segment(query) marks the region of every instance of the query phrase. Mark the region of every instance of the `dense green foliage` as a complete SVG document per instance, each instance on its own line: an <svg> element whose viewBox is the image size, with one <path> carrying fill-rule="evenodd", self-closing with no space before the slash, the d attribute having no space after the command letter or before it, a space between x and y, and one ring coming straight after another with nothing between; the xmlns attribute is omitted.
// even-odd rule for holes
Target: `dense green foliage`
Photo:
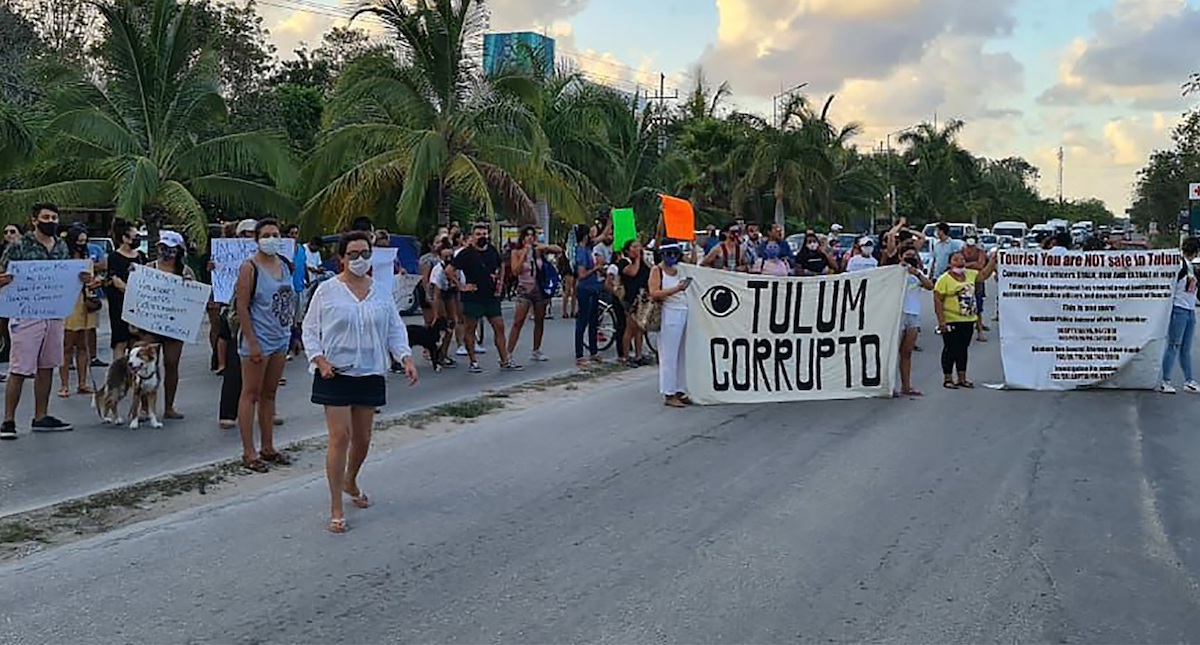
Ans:
<svg viewBox="0 0 1200 645"><path fill-rule="evenodd" d="M370 0L358 11L382 22L388 35L377 43L355 28L333 28L313 50L305 47L279 62L252 1L182 0L54 0L62 25L96 24L97 30L67 33L61 52L46 48L31 11L45 0L24 0L17 10L0 9L0 206L9 220L23 218L29 201L51 198L68 207L112 208L118 217L173 223L202 241L208 220L269 214L302 221L308 232L335 230L363 213L394 232L422 233L439 221L491 218L531 223L540 202L561 222L581 222L614 207L633 205L644 230L655 225L658 192L683 196L695 204L702 223L724 224L734 218L784 222L790 230L838 222L861 229L879 226L899 213L914 221L1041 221L1057 215L1103 221L1111 215L1095 200L1059 206L1036 192L1038 170L1021 158L990 160L972 154L958 141L964 123L918 124L902 135L892 151L859 140L862 124L838 122L835 97L816 103L798 94L785 99L773 120L728 109L729 85L712 86L702 72L679 104L655 103L589 82L570 70L541 69L529 59L486 78L478 66L484 0Z"/></svg>

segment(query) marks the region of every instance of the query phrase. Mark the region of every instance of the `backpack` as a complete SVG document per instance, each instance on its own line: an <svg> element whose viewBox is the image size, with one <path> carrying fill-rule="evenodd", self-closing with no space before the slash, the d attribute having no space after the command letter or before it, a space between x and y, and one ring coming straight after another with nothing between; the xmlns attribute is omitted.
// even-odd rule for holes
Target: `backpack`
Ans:
<svg viewBox="0 0 1200 645"><path fill-rule="evenodd" d="M562 282L562 278L554 264L543 260L540 264L542 269L536 271L536 278L539 289L549 298L552 298L559 288ZM534 264L536 269L537 263Z"/></svg>
<svg viewBox="0 0 1200 645"><path fill-rule="evenodd" d="M220 317L229 330L230 336L235 342L239 340L241 331L240 326L240 321L237 315L236 298L236 286L235 292L229 303L220 311ZM250 300L253 301L256 293L258 270L257 264L249 259L244 262L250 263L252 270L252 280L250 292ZM292 261L279 254L278 257L288 269L290 273L294 271Z"/></svg>

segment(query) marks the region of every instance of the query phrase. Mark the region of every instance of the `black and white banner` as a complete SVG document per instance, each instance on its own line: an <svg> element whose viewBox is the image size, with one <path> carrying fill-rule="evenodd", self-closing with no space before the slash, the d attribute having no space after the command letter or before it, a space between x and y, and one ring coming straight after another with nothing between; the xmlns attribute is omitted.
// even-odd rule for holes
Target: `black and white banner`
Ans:
<svg viewBox="0 0 1200 645"><path fill-rule="evenodd" d="M999 300L1001 351L1007 388L1058 391L1086 388L1153 389L1161 380L1160 369L1172 306L1173 285L1183 258L1178 251L1138 251L1070 252L1058 255L1036 251L1000 251L999 264Z"/></svg>
<svg viewBox="0 0 1200 645"><path fill-rule="evenodd" d="M688 265L680 267L682 274L695 280L688 290L689 308L685 347L689 395L699 404L754 403L799 400L826 400L892 396L897 366L901 316L907 271L896 266L834 276L798 278L775 277L722 271Z"/></svg>

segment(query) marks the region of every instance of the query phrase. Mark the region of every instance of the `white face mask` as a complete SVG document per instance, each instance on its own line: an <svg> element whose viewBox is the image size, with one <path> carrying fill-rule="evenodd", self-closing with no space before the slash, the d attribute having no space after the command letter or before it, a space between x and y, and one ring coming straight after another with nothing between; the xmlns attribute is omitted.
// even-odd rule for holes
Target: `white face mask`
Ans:
<svg viewBox="0 0 1200 645"><path fill-rule="evenodd" d="M349 261L348 266L349 271L356 276L361 277L365 276L369 271L371 267L371 260L368 258L361 258L361 257Z"/></svg>
<svg viewBox="0 0 1200 645"><path fill-rule="evenodd" d="M258 247L260 252L267 255L276 255L279 253L281 246L281 238L275 237L265 237L258 240Z"/></svg>

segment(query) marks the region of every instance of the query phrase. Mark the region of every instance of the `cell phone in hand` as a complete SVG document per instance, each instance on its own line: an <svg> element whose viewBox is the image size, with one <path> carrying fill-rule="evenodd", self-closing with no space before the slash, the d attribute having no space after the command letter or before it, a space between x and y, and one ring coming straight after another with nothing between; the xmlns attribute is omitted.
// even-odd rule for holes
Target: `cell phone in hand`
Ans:
<svg viewBox="0 0 1200 645"><path fill-rule="evenodd" d="M689 287L692 283L693 282L693 278L692 277L688 277L683 279L681 283L685 289L686 288Z"/></svg>

